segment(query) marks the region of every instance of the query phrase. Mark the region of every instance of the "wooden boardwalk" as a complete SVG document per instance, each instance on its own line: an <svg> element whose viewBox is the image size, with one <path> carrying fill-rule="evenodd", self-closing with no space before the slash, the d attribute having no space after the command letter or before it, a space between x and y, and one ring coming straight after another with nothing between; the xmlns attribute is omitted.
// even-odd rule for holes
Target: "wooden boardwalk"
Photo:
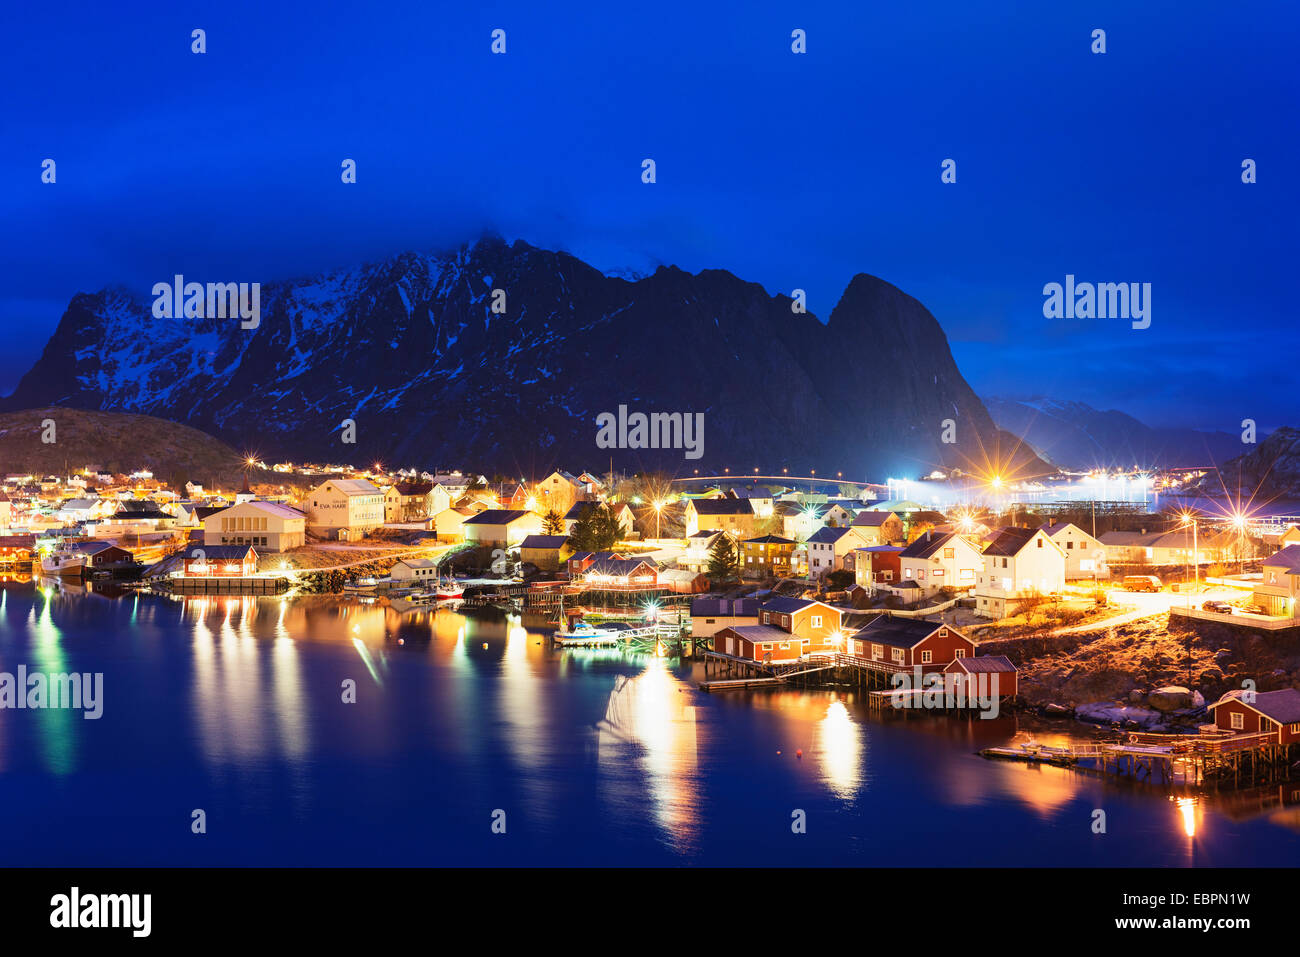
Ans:
<svg viewBox="0 0 1300 957"><path fill-rule="evenodd" d="M1234 786L1244 783L1269 783L1286 778L1289 771L1292 746L1279 744L1276 732L1233 735L1160 735L1137 732L1118 742L1075 742L1062 746L1050 746L1031 741L1016 747L986 748L979 752L983 757L1090 770L1168 785L1178 783L1195 786L1226 782L1230 773Z"/></svg>

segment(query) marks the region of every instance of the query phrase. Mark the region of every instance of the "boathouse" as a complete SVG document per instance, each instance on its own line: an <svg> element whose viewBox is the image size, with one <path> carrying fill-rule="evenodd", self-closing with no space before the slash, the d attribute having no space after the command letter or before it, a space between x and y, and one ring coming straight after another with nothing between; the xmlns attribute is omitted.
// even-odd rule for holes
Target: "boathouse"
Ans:
<svg viewBox="0 0 1300 957"><path fill-rule="evenodd" d="M1292 688L1267 692L1249 692L1238 690L1228 692L1209 708L1214 713L1215 725L1219 730L1236 734L1265 733L1277 732L1277 744L1289 745L1300 742L1300 691ZM1252 696L1254 701L1247 701Z"/></svg>
<svg viewBox="0 0 1300 957"><path fill-rule="evenodd" d="M943 668L944 674L955 674L965 676L971 684L977 684L981 674L990 676L984 681L992 681L995 674L997 683L997 693L999 697L1015 697L1018 693L1018 669L1007 657L999 655L985 655L981 656L966 656L956 657Z"/></svg>
<svg viewBox="0 0 1300 957"><path fill-rule="evenodd" d="M975 643L950 625L923 620L881 615L858 630L850 639L851 652L856 656L908 669L919 667L924 671L940 670L956 659L974 657Z"/></svg>
<svg viewBox="0 0 1300 957"><path fill-rule="evenodd" d="M249 545L216 545L194 544L186 547L181 554L184 577L247 577L257 573L258 561L256 550Z"/></svg>
<svg viewBox="0 0 1300 957"><path fill-rule="evenodd" d="M713 635L713 650L718 653L759 662L797 661L804 653L802 641L780 628L768 625L743 625L723 628Z"/></svg>

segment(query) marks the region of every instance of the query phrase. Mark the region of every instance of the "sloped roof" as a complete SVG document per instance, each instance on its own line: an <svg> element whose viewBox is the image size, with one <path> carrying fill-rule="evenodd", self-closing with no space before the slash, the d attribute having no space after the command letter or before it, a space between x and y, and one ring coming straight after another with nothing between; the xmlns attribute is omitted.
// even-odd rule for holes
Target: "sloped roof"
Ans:
<svg viewBox="0 0 1300 957"><path fill-rule="evenodd" d="M900 557L905 558L929 558L940 549L944 547L953 539L958 537L951 533L937 534L927 532L916 539L901 552Z"/></svg>
<svg viewBox="0 0 1300 957"><path fill-rule="evenodd" d="M396 484L396 489L399 494L403 496L408 496L427 495L434 489L434 483L426 481L422 482L409 481L411 482L401 482Z"/></svg>
<svg viewBox="0 0 1300 957"><path fill-rule="evenodd" d="M802 610L813 604L818 604L814 599L788 597L776 597L768 600L760 606L759 610L784 614L792 614Z"/></svg>
<svg viewBox="0 0 1300 957"><path fill-rule="evenodd" d="M855 633L855 638L893 646L910 648L915 646L941 628L951 627L944 624L925 620L880 615Z"/></svg>
<svg viewBox="0 0 1300 957"><path fill-rule="evenodd" d="M754 643L769 642L788 642L792 640L800 641L789 633L770 625L736 625L726 629Z"/></svg>
<svg viewBox="0 0 1300 957"><path fill-rule="evenodd" d="M692 500L692 504L698 515L754 515L753 508L751 502L748 498L700 499Z"/></svg>
<svg viewBox="0 0 1300 957"><path fill-rule="evenodd" d="M1263 561L1261 565L1275 567L1283 567L1291 574L1300 574L1300 545L1293 544L1287 546Z"/></svg>
<svg viewBox="0 0 1300 957"><path fill-rule="evenodd" d="M1038 529L1009 526L998 530L996 534L984 550L985 555L1013 557L1019 553L1037 533Z"/></svg>
<svg viewBox="0 0 1300 957"><path fill-rule="evenodd" d="M1229 692L1209 707L1212 709L1231 700L1236 700L1281 724L1288 724L1300 722L1300 690L1290 688L1267 692L1256 692L1254 702L1244 700L1246 692L1240 689Z"/></svg>
<svg viewBox="0 0 1300 957"><path fill-rule="evenodd" d="M852 524L860 526L880 527L892 517L896 517L893 512L865 509L857 513Z"/></svg>
<svg viewBox="0 0 1300 957"><path fill-rule="evenodd" d="M954 659L950 666L960 667L969 673L990 673L994 672L1007 673L1015 673L1018 669L1007 657L999 655L983 655L985 656L966 657Z"/></svg>
<svg viewBox="0 0 1300 957"><path fill-rule="evenodd" d="M743 598L733 599L708 596L702 596L692 599L690 606L691 617L756 617L761 603L757 598Z"/></svg>
<svg viewBox="0 0 1300 957"><path fill-rule="evenodd" d="M487 525L506 525L534 515L534 513L524 510L487 509L465 520L464 524Z"/></svg>
<svg viewBox="0 0 1300 957"><path fill-rule="evenodd" d="M331 484L340 491L348 495L371 494L380 494L381 490L369 480L363 479L333 479L323 484Z"/></svg>
<svg viewBox="0 0 1300 957"><path fill-rule="evenodd" d="M568 539L566 535L543 535L539 534L526 536L520 544L520 548L539 549L560 549Z"/></svg>

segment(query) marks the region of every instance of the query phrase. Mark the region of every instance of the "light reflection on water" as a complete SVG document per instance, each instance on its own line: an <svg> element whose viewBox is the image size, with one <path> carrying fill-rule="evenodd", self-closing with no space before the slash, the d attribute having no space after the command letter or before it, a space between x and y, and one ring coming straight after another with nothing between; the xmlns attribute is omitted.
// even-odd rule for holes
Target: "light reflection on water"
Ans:
<svg viewBox="0 0 1300 957"><path fill-rule="evenodd" d="M511 806L524 827L547 837L536 854L578 854L552 838L574 832L597 859L632 849L629 860L782 863L762 856L763 821L784 819L772 834L787 833L790 807L810 808L809 863L886 863L897 854L932 853L983 832L1022 863L1251 863L1262 853L1295 855L1300 784L1229 796L1187 796L1107 782L1053 768L982 760L973 752L1013 738L1015 718L986 722L924 716L878 718L855 690L793 690L704 695L690 669L654 656L550 649L548 625L530 616L423 611L401 616L383 604L334 599L100 597L76 592L45 596L28 588L0 593L0 671L21 663L44 670L104 670L106 719L96 723L64 710L0 716L0 786L15 767L63 778L86 770L115 774L112 755L129 743L103 735L145 734L150 744L127 759L180 776L255 815L275 812L287 784L290 824L317 821L326 842L354 815L380 829L413 813L451 814L462 806ZM1123 846L1132 859L1094 858L1088 820L1098 806L1121 810L1111 817L1143 835ZM427 859L472 838L430 835L411 842ZM357 705L342 702L345 680L356 681ZM277 840L289 825L279 821L261 840Z"/></svg>

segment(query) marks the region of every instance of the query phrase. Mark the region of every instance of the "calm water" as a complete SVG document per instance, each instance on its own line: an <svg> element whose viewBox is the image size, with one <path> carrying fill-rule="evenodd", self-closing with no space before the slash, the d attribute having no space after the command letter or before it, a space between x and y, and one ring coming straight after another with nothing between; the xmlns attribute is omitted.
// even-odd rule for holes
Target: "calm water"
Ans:
<svg viewBox="0 0 1300 957"><path fill-rule="evenodd" d="M857 865L1292 865L1300 861L1300 808L1280 806L1278 788L1229 801L1175 801L1161 792L1061 771L985 761L974 750L1012 739L1015 719L876 718L851 694L793 691L709 696L696 691L691 670L654 659L547 649L544 624L490 612L470 617L446 611L406 616L349 600L196 599L52 593L13 583L0 592L0 669L104 672L104 717L93 722L72 711L0 710L0 865L852 864ZM207 813L207 834L191 834L191 811ZM1090 831L1095 808L1107 811L1107 834ZM356 680L358 703L342 703L342 682ZM793 810L807 814L807 834L791 833ZM505 811L506 834L490 832L495 809Z"/></svg>

